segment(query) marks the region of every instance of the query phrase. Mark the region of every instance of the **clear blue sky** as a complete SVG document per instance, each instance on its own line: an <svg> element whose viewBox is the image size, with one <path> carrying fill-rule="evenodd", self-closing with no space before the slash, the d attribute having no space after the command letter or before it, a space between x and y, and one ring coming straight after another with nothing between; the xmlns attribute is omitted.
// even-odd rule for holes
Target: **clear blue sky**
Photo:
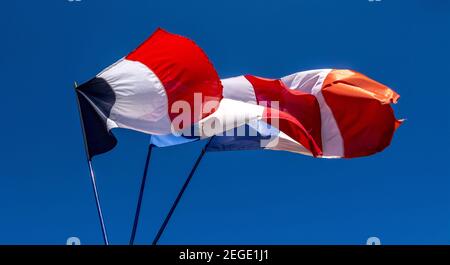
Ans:
<svg viewBox="0 0 450 265"><path fill-rule="evenodd" d="M363 244L369 236L378 236L384 244L450 244L450 174L448 152L450 147L449 90L450 0L385 0L373 3L366 0L228 1L166 1L84 0L74 3L64 0L43 1L2 1L0 9L1 39L0 71L2 79L0 174L0 244L64 244L69 236L78 236L84 245L102 243L84 152L75 97L72 85L75 80L83 82L135 48L158 27L192 38L206 51L222 78L248 73L268 77L278 77L302 70L321 68L351 68L393 87L402 97L396 108L397 117L409 119L397 132L391 146L384 152L371 157L352 160L321 160L283 152L256 151L207 154L161 240L162 244ZM127 245L149 136L119 129L115 133L120 143L113 152L93 159L111 243ZM151 242L162 220L203 144L199 143L157 150L153 156L137 241L143 245Z"/></svg>

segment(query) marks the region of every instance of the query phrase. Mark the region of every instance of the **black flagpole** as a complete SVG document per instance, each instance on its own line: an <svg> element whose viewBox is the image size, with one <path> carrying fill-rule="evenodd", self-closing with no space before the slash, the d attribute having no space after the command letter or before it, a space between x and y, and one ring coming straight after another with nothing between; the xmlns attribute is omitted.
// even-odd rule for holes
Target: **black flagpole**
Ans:
<svg viewBox="0 0 450 265"><path fill-rule="evenodd" d="M192 178L195 173L197 168L205 154L209 145L214 137L211 137L203 148L192 169L191 170L189 175L181 189L170 210L164 221L157 234L153 241L152 245L157 245L158 242L165 230L167 225L170 220L172 215L174 212L184 193Z"/></svg>
<svg viewBox="0 0 450 265"><path fill-rule="evenodd" d="M83 119L81 111L80 103L79 102L78 95L76 94L76 96L78 108L82 130L87 160L88 165L91 178L91 181L93 189L98 214L102 232L104 243L105 245L109 245L109 244L106 227L105 224L102 211L99 197L96 183L96 179L94 171L92 165L92 161L89 154L88 149L85 131ZM75 89L79 86L77 84L75 81L74 85ZM79 92L75 91L75 94Z"/></svg>
<svg viewBox="0 0 450 265"><path fill-rule="evenodd" d="M134 222L130 239L129 245L134 245L135 238L138 225L141 207L143 197L146 183L148 169L152 151L153 146L151 143L148 148L148 151L144 169L143 176L141 184L139 196L136 210L135 215Z"/></svg>

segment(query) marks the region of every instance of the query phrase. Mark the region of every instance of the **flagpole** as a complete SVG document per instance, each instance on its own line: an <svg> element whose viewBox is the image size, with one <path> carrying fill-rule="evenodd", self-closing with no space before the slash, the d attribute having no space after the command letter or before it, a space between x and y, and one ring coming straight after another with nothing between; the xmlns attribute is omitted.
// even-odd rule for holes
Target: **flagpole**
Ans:
<svg viewBox="0 0 450 265"><path fill-rule="evenodd" d="M148 169L152 151L153 146L151 143L148 148L147 156L144 169L143 176L140 189L137 206L135 214L134 222L130 239L129 245L134 245L135 238L138 225L141 207L143 197L148 173Z"/></svg>
<svg viewBox="0 0 450 265"><path fill-rule="evenodd" d="M153 241L152 245L157 245L158 242L165 230L174 212L182 197L192 178L195 173L197 168L205 154L209 145L214 137L211 137L203 148L194 165L191 170L189 175L181 189L170 210L159 230L156 236Z"/></svg>
<svg viewBox="0 0 450 265"><path fill-rule="evenodd" d="M92 184L98 215L101 227L102 234L104 242L105 245L109 245L109 244L106 227L105 224L102 211L98 192L97 187L95 174L92 165L92 161L88 151L88 149L85 131L83 119L81 111L80 103L78 97L78 95L76 94L77 103L79 112L82 131L83 135L83 139L85 148L86 156ZM74 82L74 88L76 89L78 86L77 82ZM76 90L75 93L77 93L78 92Z"/></svg>

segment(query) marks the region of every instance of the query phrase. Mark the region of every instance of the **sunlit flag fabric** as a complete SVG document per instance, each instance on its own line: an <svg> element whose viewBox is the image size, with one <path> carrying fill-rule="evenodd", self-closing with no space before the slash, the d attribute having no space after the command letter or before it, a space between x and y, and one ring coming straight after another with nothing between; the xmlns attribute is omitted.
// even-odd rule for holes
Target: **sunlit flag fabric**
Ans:
<svg viewBox="0 0 450 265"><path fill-rule="evenodd" d="M294 138L296 127L281 125L276 128L266 124L262 121L245 125L245 130L254 134L238 135L227 135L215 136L208 147L208 151L264 149L289 151L309 155L327 158L351 158L371 155L385 149L390 143L395 131L402 122L395 118L391 103L396 103L399 98L398 94L384 85L360 73L349 70L322 69L300 72L278 79L269 79L248 75L235 77L222 80L224 98L255 104L278 101L280 113L291 116L302 125L314 140L316 147L320 150L313 150ZM199 138L167 135L165 136L152 136L151 143L156 146L162 147L194 141Z"/></svg>
<svg viewBox="0 0 450 265"><path fill-rule="evenodd" d="M180 101L187 102L193 110L209 103L212 112L222 97L222 86L219 78L214 68L203 51L192 41L184 37L158 29L154 34L134 51L103 71L94 78L76 88L86 139L89 158L111 150L116 144L116 140L110 130L114 128L126 128L150 134L167 134L172 132L171 127L172 120L179 114L171 110L173 103ZM201 111L191 111L190 123L196 123L211 113Z"/></svg>

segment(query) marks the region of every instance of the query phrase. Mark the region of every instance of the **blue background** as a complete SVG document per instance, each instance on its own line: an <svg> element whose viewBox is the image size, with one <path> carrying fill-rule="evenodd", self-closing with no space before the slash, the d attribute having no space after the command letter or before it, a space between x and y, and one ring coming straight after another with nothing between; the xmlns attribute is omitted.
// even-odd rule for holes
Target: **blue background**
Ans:
<svg viewBox="0 0 450 265"><path fill-rule="evenodd" d="M161 240L161 244L365 244L368 237L377 236L383 244L450 244L449 95L450 1L444 0L384 0L372 3L366 0L328 1L153 1L50 0L46 1L2 1L0 5L1 40L0 45L1 104L0 171L0 244L65 244L67 237L78 236L84 244L101 244L102 240L87 167L72 81L84 82L135 48L158 27L190 37L206 51L222 78L246 73L275 78L298 71L320 68L351 68L393 87L403 97L395 108L398 117L409 119L397 132L391 146L382 153L366 158L350 160L321 160L284 152L256 151L207 154ZM118 244L128 243L149 136L135 132L117 129L119 143L115 151L93 159L111 243ZM204 143L197 143L156 150L152 160L137 241L142 244L150 243Z"/></svg>

